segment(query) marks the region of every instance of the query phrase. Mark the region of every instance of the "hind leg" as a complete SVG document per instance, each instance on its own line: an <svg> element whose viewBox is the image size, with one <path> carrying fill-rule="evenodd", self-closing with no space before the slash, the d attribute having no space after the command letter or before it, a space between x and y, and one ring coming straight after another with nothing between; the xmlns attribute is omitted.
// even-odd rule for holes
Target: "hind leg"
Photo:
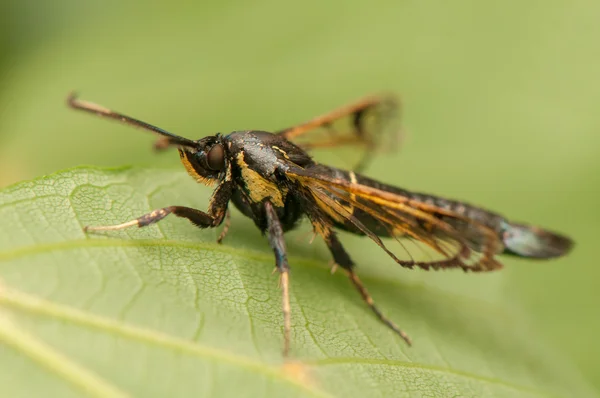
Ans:
<svg viewBox="0 0 600 398"><path fill-rule="evenodd" d="M334 259L336 265L342 268L355 288L357 289L363 299L378 319L398 335L410 346L412 343L408 335L382 313L377 306L362 282L353 270L354 268L354 263L349 256L333 231L327 231L330 233L323 237Z"/></svg>

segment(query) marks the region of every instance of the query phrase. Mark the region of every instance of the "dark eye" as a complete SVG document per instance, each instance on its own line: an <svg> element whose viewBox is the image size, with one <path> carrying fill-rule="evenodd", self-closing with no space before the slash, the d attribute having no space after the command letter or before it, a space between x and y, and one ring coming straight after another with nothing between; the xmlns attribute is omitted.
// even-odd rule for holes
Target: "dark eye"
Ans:
<svg viewBox="0 0 600 398"><path fill-rule="evenodd" d="M218 171L222 169L224 164L224 147L220 144L215 144L209 151L206 157L208 166L211 170Z"/></svg>

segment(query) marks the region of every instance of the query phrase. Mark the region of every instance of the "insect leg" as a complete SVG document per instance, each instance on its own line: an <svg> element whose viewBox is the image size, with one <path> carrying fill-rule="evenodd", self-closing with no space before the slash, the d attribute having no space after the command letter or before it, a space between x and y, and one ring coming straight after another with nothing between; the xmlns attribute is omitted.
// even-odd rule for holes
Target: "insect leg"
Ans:
<svg viewBox="0 0 600 398"><path fill-rule="evenodd" d="M201 228L210 228L215 227L221 224L227 211L227 207L231 194L232 183L227 181L222 183L216 188L210 201L208 213L192 208L181 206L169 206L161 209L157 209L138 218L120 224L107 226L88 226L84 227L84 232L93 231L99 231L118 230L134 226L141 227L147 226L158 222L170 214L174 214L175 216L188 219L193 224Z"/></svg>
<svg viewBox="0 0 600 398"><path fill-rule="evenodd" d="M329 230L327 236L325 236L325 241L334 259L335 264L341 267L347 271L352 271L355 265L341 244L335 233L331 230Z"/></svg>
<svg viewBox="0 0 600 398"><path fill-rule="evenodd" d="M217 239L217 243L221 244L223 240L226 236L229 230L230 225L231 223L231 219L230 212L226 209L225 216L225 223L223 229Z"/></svg>
<svg viewBox="0 0 600 398"><path fill-rule="evenodd" d="M162 137L157 138L153 145L153 149L158 152L163 151L170 147L170 143L167 137Z"/></svg>
<svg viewBox="0 0 600 398"><path fill-rule="evenodd" d="M265 201L264 204L266 212L267 222L267 232L269 241L275 255L276 262L276 266L280 273L280 283L282 290L282 308L284 320L284 342L283 355L288 357L290 345L291 325L291 314L289 292L289 266L286 253L286 248L283 233L283 229L273 206L269 201Z"/></svg>
<svg viewBox="0 0 600 398"><path fill-rule="evenodd" d="M408 335L403 331L393 322L383 315L379 308L375 305L374 301L360 279L353 271L354 263L350 258L333 231L330 231L325 237L325 241L334 258L334 260L346 273L348 277L363 299L369 307L378 318L382 322L397 334L410 346L412 343Z"/></svg>
<svg viewBox="0 0 600 398"><path fill-rule="evenodd" d="M201 228L207 228L217 226L224 216L214 217L200 210L182 206L170 206L164 208L155 210L140 217L117 225L101 226L88 226L84 227L84 231L88 232L93 231L99 231L118 230L134 226L141 227L147 226L158 222L170 214L174 214L175 216L185 218L195 225Z"/></svg>

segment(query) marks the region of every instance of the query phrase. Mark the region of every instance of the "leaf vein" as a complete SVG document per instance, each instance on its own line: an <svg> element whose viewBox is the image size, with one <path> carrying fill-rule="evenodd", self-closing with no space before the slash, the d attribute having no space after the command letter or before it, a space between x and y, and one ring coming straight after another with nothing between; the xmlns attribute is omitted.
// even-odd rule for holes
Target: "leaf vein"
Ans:
<svg viewBox="0 0 600 398"><path fill-rule="evenodd" d="M161 347L168 348L201 358L208 358L231 364L265 376L285 382L316 397L331 397L329 394L299 380L287 375L282 371L272 366L257 362L251 359L169 335L159 331L132 325L82 311L66 305L56 303L4 286L0 293L0 303L10 307L31 313L64 320L80 325L110 333Z"/></svg>
<svg viewBox="0 0 600 398"><path fill-rule="evenodd" d="M51 372L65 379L64 380L91 395L98 397L128 397L129 395L82 365L73 361L63 354L24 330L17 325L5 314L0 313L0 340L6 344L11 346Z"/></svg>

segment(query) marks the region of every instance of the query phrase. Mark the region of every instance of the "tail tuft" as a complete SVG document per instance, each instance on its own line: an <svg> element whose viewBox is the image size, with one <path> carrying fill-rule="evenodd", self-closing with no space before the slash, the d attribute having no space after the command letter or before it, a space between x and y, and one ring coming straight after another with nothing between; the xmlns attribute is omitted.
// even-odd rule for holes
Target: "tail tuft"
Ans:
<svg viewBox="0 0 600 398"><path fill-rule="evenodd" d="M502 234L502 238L505 246L504 254L509 254L523 257L544 259L560 257L565 255L573 248L573 241L568 237L537 227L528 225L513 223L507 223Z"/></svg>

